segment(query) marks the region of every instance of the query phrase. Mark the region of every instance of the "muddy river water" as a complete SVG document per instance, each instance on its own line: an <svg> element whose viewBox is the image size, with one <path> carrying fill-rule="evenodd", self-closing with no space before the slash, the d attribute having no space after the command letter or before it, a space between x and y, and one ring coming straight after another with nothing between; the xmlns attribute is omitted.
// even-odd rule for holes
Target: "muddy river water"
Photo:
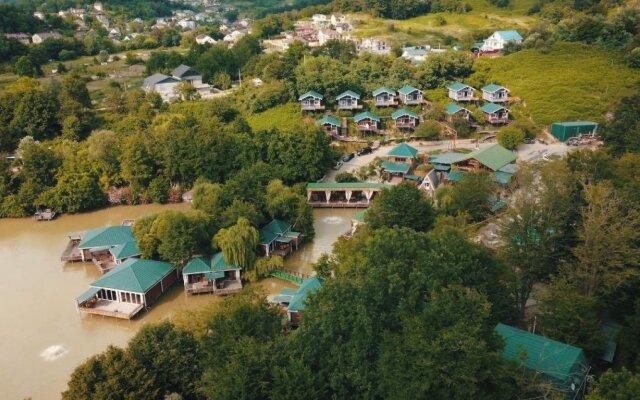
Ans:
<svg viewBox="0 0 640 400"><path fill-rule="evenodd" d="M102 351L110 344L124 346L143 324L160 320L186 309L192 309L215 300L212 296L184 296L181 285L177 285L147 312L133 321L123 321L100 317L82 316L75 310L74 299L85 290L91 282L101 275L91 263L62 264L59 257L67 242L65 234L108 225L118 225L125 219L134 219L168 209L185 209L187 205L146 206L118 207L85 214L65 215L51 222L36 222L31 219L12 219L0 220L0 343L0 399L59 399L72 370L86 358ZM311 265L322 253L331 251L331 246L338 236L349 230L351 218L357 210L331 209L318 209L314 211L316 236L314 242L306 244L286 259L286 268L307 273L311 272ZM276 279L267 279L260 283L270 294L275 294L283 287L291 286Z"/></svg>

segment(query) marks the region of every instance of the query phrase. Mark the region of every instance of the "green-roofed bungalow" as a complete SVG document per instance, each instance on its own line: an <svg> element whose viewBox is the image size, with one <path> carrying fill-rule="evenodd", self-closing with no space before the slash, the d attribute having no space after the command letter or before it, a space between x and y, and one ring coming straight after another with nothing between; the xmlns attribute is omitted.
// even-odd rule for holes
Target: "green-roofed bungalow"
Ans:
<svg viewBox="0 0 640 400"><path fill-rule="evenodd" d="M411 163L417 158L418 150L411 146L406 143L401 143L389 151L386 155L388 161L396 162L400 162Z"/></svg>
<svg viewBox="0 0 640 400"><path fill-rule="evenodd" d="M456 101L473 101L477 99L474 96L475 89L470 86L460 82L455 82L447 85L448 93L448 97Z"/></svg>
<svg viewBox="0 0 640 400"><path fill-rule="evenodd" d="M483 100L495 103L499 103L508 101L508 96L509 90L499 85L495 84L488 84L481 89L483 94Z"/></svg>
<svg viewBox="0 0 640 400"><path fill-rule="evenodd" d="M82 234L80 240L75 244L76 248L76 252L80 255L80 261L86 261L91 260L97 266L101 273L106 273L127 259L133 257L141 255L140 251L137 247L136 239L133 233L131 226L108 226L89 230ZM73 246L74 239L71 239L70 247ZM65 251L66 253L70 250L69 245ZM61 258L65 261L65 255Z"/></svg>
<svg viewBox="0 0 640 400"><path fill-rule="evenodd" d="M502 354L502 358L516 363L537 374L550 383L568 399L579 398L580 393L583 389L587 375L590 370L590 365L582 349L516 328L499 323L494 330L503 338L505 344Z"/></svg>
<svg viewBox="0 0 640 400"><path fill-rule="evenodd" d="M374 99L374 103L376 107L385 107L396 106L398 105L397 96L397 91L386 87L380 87L375 89L372 93Z"/></svg>
<svg viewBox="0 0 640 400"><path fill-rule="evenodd" d="M411 168L412 165L407 163L401 162L396 162L384 161L382 164L382 169L387 172L394 176L403 176L407 174Z"/></svg>
<svg viewBox="0 0 640 400"><path fill-rule="evenodd" d="M338 95L336 99L338 104L338 110L357 110L362 109L362 104L360 104L360 94L350 90L348 90Z"/></svg>
<svg viewBox="0 0 640 400"><path fill-rule="evenodd" d="M380 122L381 120L379 116L371 112L368 111L357 114L354 118L354 121L356 125L356 129L360 132L369 133L377 133L380 127Z"/></svg>
<svg viewBox="0 0 640 400"><path fill-rule="evenodd" d="M405 105L414 106L423 104L424 100L423 91L409 85L407 85L398 90L400 102Z"/></svg>
<svg viewBox="0 0 640 400"><path fill-rule="evenodd" d="M471 111L454 103L449 103L445 108L445 112L447 115L448 122L452 122L454 117L460 117L466 120L470 120Z"/></svg>
<svg viewBox="0 0 640 400"><path fill-rule="evenodd" d="M341 136L341 124L340 120L330 115L327 115L316 121L316 126L322 126L327 134L333 137Z"/></svg>
<svg viewBox="0 0 640 400"><path fill-rule="evenodd" d="M306 301L309 295L322 287L322 281L317 277L313 277L304 280L297 291L292 293L289 289L283 289L279 295L274 298L274 301L281 304L286 309L288 320L294 325L298 325L301 319L302 315L306 308Z"/></svg>
<svg viewBox="0 0 640 400"><path fill-rule="evenodd" d="M396 129L401 130L414 130L419 123L419 116L415 113L409 110L405 109L401 109L394 112L391 116L394 121Z"/></svg>
<svg viewBox="0 0 640 400"><path fill-rule="evenodd" d="M292 227L290 223L277 219L273 219L269 224L260 229L259 246L263 254L267 256L274 254L279 255L284 257L296 249L302 241L303 235L299 232L292 231Z"/></svg>
<svg viewBox="0 0 640 400"><path fill-rule="evenodd" d="M491 172L499 171L508 165L514 163L517 157L513 152L508 150L499 144L495 144L485 148L478 149L470 153L461 155L457 160L453 160L452 164L461 169L467 171L487 170ZM509 172L511 171L505 170L503 172ZM514 169L511 173L515 172Z"/></svg>
<svg viewBox="0 0 640 400"><path fill-rule="evenodd" d="M130 258L91 284L89 289L76 299L77 308L81 312L126 319L131 319L138 313L152 304L168 289L177 281L177 273L175 268L169 263L151 260L146 260L134 258Z"/></svg>
<svg viewBox="0 0 640 400"><path fill-rule="evenodd" d="M240 267L227 262L222 252L218 252L211 257L193 257L182 270L185 292L189 294L201 294L210 293L216 295L226 295L238 292L242 289Z"/></svg>
<svg viewBox="0 0 640 400"><path fill-rule="evenodd" d="M498 104L492 103L487 103L481 107L481 111L482 111L486 121L492 124L504 124L508 123L509 119L509 114L510 110L505 107Z"/></svg>
<svg viewBox="0 0 640 400"><path fill-rule="evenodd" d="M320 111L325 109L323 103L323 96L315 91L309 91L299 96L299 102L301 103L301 107L302 111Z"/></svg>

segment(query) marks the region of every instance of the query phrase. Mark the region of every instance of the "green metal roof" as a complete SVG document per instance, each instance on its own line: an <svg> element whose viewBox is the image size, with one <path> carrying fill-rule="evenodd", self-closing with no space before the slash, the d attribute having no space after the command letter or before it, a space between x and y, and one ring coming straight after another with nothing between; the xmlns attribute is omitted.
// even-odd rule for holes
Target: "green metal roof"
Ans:
<svg viewBox="0 0 640 400"><path fill-rule="evenodd" d="M445 108L445 112L450 115L453 115L459 112L464 110L468 112L469 112L469 110L456 104L452 103L449 103Z"/></svg>
<svg viewBox="0 0 640 400"><path fill-rule="evenodd" d="M475 90L474 88L468 85L464 84L460 82L453 82L447 86L448 89L456 91L460 91L466 88L471 88L469 89Z"/></svg>
<svg viewBox="0 0 640 400"><path fill-rule="evenodd" d="M404 163L398 163L394 162L384 161L382 164L382 168L386 171L392 173L399 173L406 174L409 170L411 166L410 164Z"/></svg>
<svg viewBox="0 0 640 400"><path fill-rule="evenodd" d="M598 125L597 123L588 121L574 121L570 122L559 122L553 123L553 125L568 126L589 126L589 127Z"/></svg>
<svg viewBox="0 0 640 400"><path fill-rule="evenodd" d="M309 294L314 292L320 288L321 288L322 284L319 278L315 277L304 280L300 287L293 297L287 308L288 312L297 312L304 311L306 307L305 302Z"/></svg>
<svg viewBox="0 0 640 400"><path fill-rule="evenodd" d="M201 273L210 272L211 270L208 259L204 257L195 257L190 260L183 269L182 273L187 275L192 274L196 274Z"/></svg>
<svg viewBox="0 0 640 400"><path fill-rule="evenodd" d="M356 123L364 119L370 119L375 121L380 122L380 117L372 112L367 111L358 114L354 116L354 120Z"/></svg>
<svg viewBox="0 0 640 400"><path fill-rule="evenodd" d="M392 157L399 157L414 158L417 156L418 150L415 148L405 143L402 143L390 150L385 156Z"/></svg>
<svg viewBox="0 0 640 400"><path fill-rule="evenodd" d="M498 183L504 186L508 185L511 181L513 177L513 175L514 174L500 171L495 171L494 176L494 180Z"/></svg>
<svg viewBox="0 0 640 400"><path fill-rule="evenodd" d="M509 90L499 85L493 84L488 84L481 89L483 92L494 93L502 89L507 90L507 91Z"/></svg>
<svg viewBox="0 0 640 400"><path fill-rule="evenodd" d="M476 160L493 171L497 171L516 160L516 155L510 151L498 144L495 144L486 148L476 150L463 156L458 160L455 163L472 159Z"/></svg>
<svg viewBox="0 0 640 400"><path fill-rule="evenodd" d="M137 246L137 242L132 241L110 248L109 251L113 256L117 260L121 260L127 258L141 255L142 253Z"/></svg>
<svg viewBox="0 0 640 400"><path fill-rule="evenodd" d="M396 90L385 87L379 87L372 92L372 94L374 97L384 93L392 94L394 97L397 93Z"/></svg>
<svg viewBox="0 0 640 400"><path fill-rule="evenodd" d="M81 249L104 247L111 247L131 242L136 240L133 234L132 228L129 226L112 226L94 229L93 229L86 232L78 246Z"/></svg>
<svg viewBox="0 0 640 400"><path fill-rule="evenodd" d="M449 153L445 153L433 156L430 160L431 163L438 164L442 164L449 165L460 160L460 158L465 156L467 155L463 153L447 152Z"/></svg>
<svg viewBox="0 0 640 400"><path fill-rule="evenodd" d="M316 125L323 125L328 124L336 126L341 126L341 121L336 118L332 116L328 115L316 121Z"/></svg>
<svg viewBox="0 0 640 400"><path fill-rule="evenodd" d="M406 176L405 174L405 179L415 181L419 183L423 181L424 179L424 177L422 176L413 175L407 174Z"/></svg>
<svg viewBox="0 0 640 400"><path fill-rule="evenodd" d="M291 224L281 220L273 219L269 224L260 229L260 244L265 245L269 244L275 240L280 236L284 235L285 232L291 229Z"/></svg>
<svg viewBox="0 0 640 400"><path fill-rule="evenodd" d="M91 284L90 286L98 288L105 288L132 292L137 293L145 293L166 276L176 269L169 263L159 261L130 258Z"/></svg>
<svg viewBox="0 0 640 400"><path fill-rule="evenodd" d="M280 294L282 295L278 295L274 296L273 301L273 302L278 303L290 303L292 298L292 295L286 295Z"/></svg>
<svg viewBox="0 0 640 400"><path fill-rule="evenodd" d="M365 216L368 210L369 209L365 209L355 214L352 218L352 220L357 222L360 223L364 223L365 221Z"/></svg>
<svg viewBox="0 0 640 400"><path fill-rule="evenodd" d="M466 174L466 173L462 171L454 170L455 171L450 171L446 176L446 180L453 182L459 182Z"/></svg>
<svg viewBox="0 0 640 400"><path fill-rule="evenodd" d="M84 302L90 299L96 295L101 289L100 288L90 287L89 289L76 298L76 302L79 304Z"/></svg>
<svg viewBox="0 0 640 400"><path fill-rule="evenodd" d="M348 183L326 182L315 182L311 183L308 183L306 187L307 189L318 190L347 190L352 189L356 190L377 189L382 189L387 186L381 183L367 182L352 182Z"/></svg>
<svg viewBox="0 0 640 400"><path fill-rule="evenodd" d="M211 259L211 269L214 271L219 271L238 270L242 268L231 264L226 261L222 252L217 252L219 253L215 253Z"/></svg>
<svg viewBox="0 0 640 400"><path fill-rule="evenodd" d="M406 85L398 90L399 93L407 95L415 91L418 91L422 93L422 91L412 86L408 85Z"/></svg>
<svg viewBox="0 0 640 400"><path fill-rule="evenodd" d="M612 363L615 357L617 346L617 339L619 334L623 327L618 323L609 319L607 319L601 323L601 329L604 334L605 338L604 350L600 358L601 359L607 362Z"/></svg>
<svg viewBox="0 0 640 400"><path fill-rule="evenodd" d="M403 108L396 111L392 113L391 117L395 120L403 116L407 116L411 117L415 119L419 119L418 115L412 111Z"/></svg>
<svg viewBox="0 0 640 400"><path fill-rule="evenodd" d="M503 358L523 364L525 368L535 371L558 384L565 390L570 389L572 383L578 388L585 377L589 367L587 360L582 349L503 324L498 324L494 330L505 339L505 346L502 354Z"/></svg>
<svg viewBox="0 0 640 400"><path fill-rule="evenodd" d="M317 98L321 100L323 99L323 96L317 92L313 91L309 91L301 95L300 96L298 99L299 101L304 99L308 97L312 97Z"/></svg>
<svg viewBox="0 0 640 400"><path fill-rule="evenodd" d="M357 99L360 99L360 94L350 90L348 90L340 94L335 98L338 100L342 99L341 98L349 96Z"/></svg>
<svg viewBox="0 0 640 400"><path fill-rule="evenodd" d="M492 103L487 103L481 107L481 110L486 113L492 114L502 109L508 110L507 108L498 104Z"/></svg>
<svg viewBox="0 0 640 400"><path fill-rule="evenodd" d="M285 295L292 296L296 294L297 290L297 289L288 288L284 288L280 290L280 295Z"/></svg>

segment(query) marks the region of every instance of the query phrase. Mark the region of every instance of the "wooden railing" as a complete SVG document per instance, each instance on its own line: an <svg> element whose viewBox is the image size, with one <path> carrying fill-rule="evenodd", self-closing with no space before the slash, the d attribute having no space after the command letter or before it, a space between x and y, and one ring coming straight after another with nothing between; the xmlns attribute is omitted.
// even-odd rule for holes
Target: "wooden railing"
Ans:
<svg viewBox="0 0 640 400"><path fill-rule="evenodd" d="M311 278L311 276L300 272L281 269L271 271L270 276L276 278L291 282L300 285L306 279Z"/></svg>

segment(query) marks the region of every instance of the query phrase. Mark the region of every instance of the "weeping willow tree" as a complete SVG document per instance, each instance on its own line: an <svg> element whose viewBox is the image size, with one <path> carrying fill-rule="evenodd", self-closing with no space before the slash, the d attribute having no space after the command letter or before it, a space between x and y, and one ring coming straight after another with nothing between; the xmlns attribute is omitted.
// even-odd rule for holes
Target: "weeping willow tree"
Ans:
<svg viewBox="0 0 640 400"><path fill-rule="evenodd" d="M238 218L236 224L226 229L222 229L215 235L213 240L216 247L220 248L224 256L228 263L239 266L245 271L252 270L256 256L255 251L259 241L259 234L256 228L253 227L246 218Z"/></svg>

